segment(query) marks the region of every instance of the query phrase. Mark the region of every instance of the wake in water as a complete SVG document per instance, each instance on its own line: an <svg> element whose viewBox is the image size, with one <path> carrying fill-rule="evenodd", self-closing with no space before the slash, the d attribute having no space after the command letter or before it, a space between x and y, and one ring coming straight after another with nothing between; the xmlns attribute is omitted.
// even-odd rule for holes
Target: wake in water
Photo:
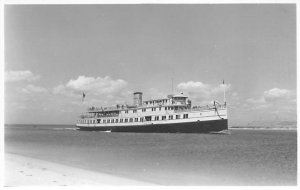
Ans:
<svg viewBox="0 0 300 190"><path fill-rule="evenodd" d="M226 135L230 135L230 131L228 130L222 130L224 131L215 132L211 132L208 134L213 134Z"/></svg>

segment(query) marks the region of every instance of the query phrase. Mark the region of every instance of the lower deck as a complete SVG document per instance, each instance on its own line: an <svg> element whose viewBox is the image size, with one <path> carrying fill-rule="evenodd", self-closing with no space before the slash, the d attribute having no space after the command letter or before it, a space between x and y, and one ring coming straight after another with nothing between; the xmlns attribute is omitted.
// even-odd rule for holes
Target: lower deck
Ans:
<svg viewBox="0 0 300 190"><path fill-rule="evenodd" d="M202 121L198 121L179 123L154 124L142 125L126 126L114 125L116 126L99 127L77 126L80 130L100 131L121 132L135 132L168 133L201 133L216 132L224 130L228 130L228 120L226 119L217 119L219 120Z"/></svg>

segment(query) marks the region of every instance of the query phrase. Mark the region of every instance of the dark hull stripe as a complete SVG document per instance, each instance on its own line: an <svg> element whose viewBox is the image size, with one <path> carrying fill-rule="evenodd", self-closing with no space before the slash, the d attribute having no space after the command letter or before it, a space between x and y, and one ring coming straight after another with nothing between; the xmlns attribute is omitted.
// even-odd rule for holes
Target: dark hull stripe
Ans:
<svg viewBox="0 0 300 190"><path fill-rule="evenodd" d="M216 132L224 130L228 130L228 120L226 119L223 119L219 120L208 121L190 122L186 123L168 124L155 124L149 125L127 126L121 126L99 127L80 127L79 125L80 130L97 131L101 131L122 132L135 132L162 133L203 133Z"/></svg>

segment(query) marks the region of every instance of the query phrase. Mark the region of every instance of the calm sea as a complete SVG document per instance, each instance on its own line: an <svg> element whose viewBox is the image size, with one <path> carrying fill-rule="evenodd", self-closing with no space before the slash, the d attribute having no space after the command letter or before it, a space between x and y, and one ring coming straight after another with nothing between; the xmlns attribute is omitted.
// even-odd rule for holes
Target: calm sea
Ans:
<svg viewBox="0 0 300 190"><path fill-rule="evenodd" d="M70 126L40 125L10 125L5 127L5 152L36 158L75 167L153 183L163 185L296 185L297 181L297 130L231 130L229 135L213 134L133 133L114 133L79 131Z"/></svg>

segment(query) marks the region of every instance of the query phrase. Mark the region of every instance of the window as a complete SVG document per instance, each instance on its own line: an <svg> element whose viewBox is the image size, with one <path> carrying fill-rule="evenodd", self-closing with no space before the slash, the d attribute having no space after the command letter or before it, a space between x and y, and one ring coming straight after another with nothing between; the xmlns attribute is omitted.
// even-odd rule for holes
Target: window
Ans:
<svg viewBox="0 0 300 190"><path fill-rule="evenodd" d="M128 110L125 110L125 113L128 113Z"/></svg>
<svg viewBox="0 0 300 190"><path fill-rule="evenodd" d="M166 116L162 116L162 120L166 120Z"/></svg>
<svg viewBox="0 0 300 190"><path fill-rule="evenodd" d="M173 119L173 115L169 115L169 120L172 120Z"/></svg>
<svg viewBox="0 0 300 190"><path fill-rule="evenodd" d="M101 121L101 119L97 119L97 123L100 123Z"/></svg>
<svg viewBox="0 0 300 190"><path fill-rule="evenodd" d="M145 116L145 120L147 121L151 121L151 116Z"/></svg>
<svg viewBox="0 0 300 190"><path fill-rule="evenodd" d="M146 109L144 108L143 107L142 112L146 112Z"/></svg>
<svg viewBox="0 0 300 190"><path fill-rule="evenodd" d="M152 108L152 111L156 111L156 108Z"/></svg>
<svg viewBox="0 0 300 190"><path fill-rule="evenodd" d="M128 119L125 119L125 123L128 122Z"/></svg>
<svg viewBox="0 0 300 190"><path fill-rule="evenodd" d="M107 123L110 123L110 119L109 120L108 118Z"/></svg>
<svg viewBox="0 0 300 190"><path fill-rule="evenodd" d="M115 119L115 123L118 123L118 119Z"/></svg>
<svg viewBox="0 0 300 190"><path fill-rule="evenodd" d="M188 118L188 114L184 114L183 116L184 120L186 118Z"/></svg>
<svg viewBox="0 0 300 190"><path fill-rule="evenodd" d="M155 120L159 120L159 116L155 116Z"/></svg>
<svg viewBox="0 0 300 190"><path fill-rule="evenodd" d="M159 107L159 111L161 111L161 107Z"/></svg>
<svg viewBox="0 0 300 190"><path fill-rule="evenodd" d="M136 113L137 111L138 110L133 110L133 113Z"/></svg>
<svg viewBox="0 0 300 190"><path fill-rule="evenodd" d="M133 118L129 118L131 119L128 121L133 122Z"/></svg>
<svg viewBox="0 0 300 190"><path fill-rule="evenodd" d="M180 115L176 115L176 119L180 119Z"/></svg>
<svg viewBox="0 0 300 190"><path fill-rule="evenodd" d="M135 122L138 122L138 118L135 118Z"/></svg>
<svg viewBox="0 0 300 190"><path fill-rule="evenodd" d="M114 119L113 120L112 118L111 123L114 123Z"/></svg>
<svg viewBox="0 0 300 190"><path fill-rule="evenodd" d="M167 107L165 107L165 110L167 110Z"/></svg>
<svg viewBox="0 0 300 190"><path fill-rule="evenodd" d="M140 122L143 122L144 120L144 118L140 118Z"/></svg>
<svg viewBox="0 0 300 190"><path fill-rule="evenodd" d="M106 123L106 120L104 118L103 123Z"/></svg>
<svg viewBox="0 0 300 190"><path fill-rule="evenodd" d="M120 123L123 123L123 119L120 119Z"/></svg>

